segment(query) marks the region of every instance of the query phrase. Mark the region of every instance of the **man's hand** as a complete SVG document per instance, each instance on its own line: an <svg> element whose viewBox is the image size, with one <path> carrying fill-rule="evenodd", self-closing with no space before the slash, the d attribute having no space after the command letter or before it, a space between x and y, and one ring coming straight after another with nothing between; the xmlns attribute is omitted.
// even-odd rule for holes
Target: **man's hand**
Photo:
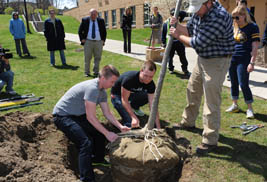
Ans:
<svg viewBox="0 0 267 182"><path fill-rule="evenodd" d="M105 41L102 40L103 47L105 45Z"/></svg>
<svg viewBox="0 0 267 182"><path fill-rule="evenodd" d="M85 43L86 41L86 39L82 39L81 42L81 43Z"/></svg>
<svg viewBox="0 0 267 182"><path fill-rule="evenodd" d="M173 25L177 23L179 21L173 16L171 19L170 24Z"/></svg>
<svg viewBox="0 0 267 182"><path fill-rule="evenodd" d="M121 133L122 132L126 132L132 129L130 128L126 127L128 126L123 126L123 124L120 128Z"/></svg>
<svg viewBox="0 0 267 182"><path fill-rule="evenodd" d="M177 29L173 27L171 27L170 30L170 35L177 39L178 39L179 35Z"/></svg>
<svg viewBox="0 0 267 182"><path fill-rule="evenodd" d="M136 118L132 118L131 128L136 128L140 127L139 123L141 122L137 119Z"/></svg>
<svg viewBox="0 0 267 182"><path fill-rule="evenodd" d="M254 69L254 65L250 64L249 64L247 68L247 72L249 72L249 73L253 71Z"/></svg>
<svg viewBox="0 0 267 182"><path fill-rule="evenodd" d="M114 142L118 137L118 135L112 132L108 132L108 135L107 133L106 137L110 142Z"/></svg>

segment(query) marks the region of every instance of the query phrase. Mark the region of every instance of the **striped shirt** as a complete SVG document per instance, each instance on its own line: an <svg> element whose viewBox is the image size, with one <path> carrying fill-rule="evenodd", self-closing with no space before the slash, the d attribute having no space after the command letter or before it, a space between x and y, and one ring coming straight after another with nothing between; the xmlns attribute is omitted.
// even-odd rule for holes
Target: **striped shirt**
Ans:
<svg viewBox="0 0 267 182"><path fill-rule="evenodd" d="M187 24L187 27L189 35L192 38L190 42L191 47L193 47L199 56L205 58L211 58L222 57L233 54L234 50L233 25L232 27L233 23L231 16L218 2L213 2L213 6L209 12L202 18L195 14L194 14Z"/></svg>

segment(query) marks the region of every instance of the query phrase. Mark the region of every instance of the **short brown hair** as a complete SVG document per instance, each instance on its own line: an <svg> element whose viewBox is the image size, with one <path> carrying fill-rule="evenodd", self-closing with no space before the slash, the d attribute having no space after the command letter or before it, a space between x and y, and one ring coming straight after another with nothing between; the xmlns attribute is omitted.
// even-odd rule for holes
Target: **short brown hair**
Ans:
<svg viewBox="0 0 267 182"><path fill-rule="evenodd" d="M144 62L141 69L141 70L145 71L143 70L148 69L150 71L155 71L156 73L156 68L157 70L156 65L153 61L150 60L148 60Z"/></svg>
<svg viewBox="0 0 267 182"><path fill-rule="evenodd" d="M99 77L103 76L103 77L107 79L113 76L113 75L117 77L121 76L120 75L119 71L112 65L107 65L103 67L100 72Z"/></svg>

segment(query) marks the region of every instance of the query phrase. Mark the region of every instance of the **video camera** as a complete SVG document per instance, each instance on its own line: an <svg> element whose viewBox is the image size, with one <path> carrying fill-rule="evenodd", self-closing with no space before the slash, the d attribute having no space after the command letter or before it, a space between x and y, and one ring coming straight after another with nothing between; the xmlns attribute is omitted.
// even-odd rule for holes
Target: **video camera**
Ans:
<svg viewBox="0 0 267 182"><path fill-rule="evenodd" d="M0 54L1 58L2 56L7 59L13 58L13 54L11 53L7 53L11 50L8 49L0 48Z"/></svg>

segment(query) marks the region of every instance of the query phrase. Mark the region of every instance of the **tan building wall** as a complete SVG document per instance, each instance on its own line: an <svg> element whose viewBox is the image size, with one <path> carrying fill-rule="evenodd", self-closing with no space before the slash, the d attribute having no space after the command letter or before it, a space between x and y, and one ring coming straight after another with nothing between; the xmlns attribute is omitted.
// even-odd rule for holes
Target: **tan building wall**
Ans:
<svg viewBox="0 0 267 182"><path fill-rule="evenodd" d="M120 28L120 8L124 8L127 6L135 6L136 12L136 28L144 28L144 2L152 2L152 0L79 0L79 7L64 12L64 15L69 15L74 17L81 22L82 17L88 16L91 8L94 8L98 10L98 12L102 12L102 16L104 19L104 11L108 11L108 18L109 24L108 29L116 28ZM248 0L248 8L254 7L255 8L254 12L255 18L260 29L260 33L262 37L267 21L267 0ZM231 13L234 8L236 7L235 0L220 0L223 6ZM116 9L116 14L117 20L116 18L117 25L112 28L112 16L111 11ZM164 19L168 17L166 7L159 7L159 12L163 15Z"/></svg>

